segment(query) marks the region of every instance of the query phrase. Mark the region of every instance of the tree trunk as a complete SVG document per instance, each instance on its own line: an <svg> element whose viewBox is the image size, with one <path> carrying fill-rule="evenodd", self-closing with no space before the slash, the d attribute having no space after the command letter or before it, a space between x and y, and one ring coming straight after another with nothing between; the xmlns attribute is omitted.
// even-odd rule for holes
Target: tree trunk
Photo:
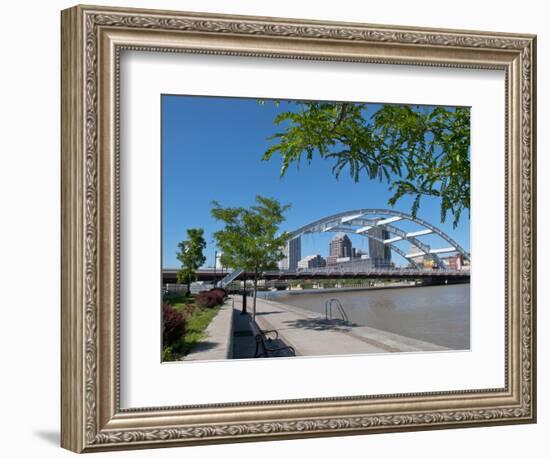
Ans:
<svg viewBox="0 0 550 458"><path fill-rule="evenodd" d="M254 280L254 288L253 307L252 319L254 322L256 314L257 292L258 271L255 271Z"/></svg>
<svg viewBox="0 0 550 458"><path fill-rule="evenodd" d="M190 286L191 288L191 283L189 280L187 283L187 296L190 296L191 295Z"/></svg>

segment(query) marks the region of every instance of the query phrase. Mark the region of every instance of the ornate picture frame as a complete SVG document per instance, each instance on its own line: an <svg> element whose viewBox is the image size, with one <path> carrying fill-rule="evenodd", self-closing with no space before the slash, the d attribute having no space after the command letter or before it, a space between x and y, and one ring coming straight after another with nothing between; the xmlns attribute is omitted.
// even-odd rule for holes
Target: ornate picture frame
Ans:
<svg viewBox="0 0 550 458"><path fill-rule="evenodd" d="M88 6L78 6L62 11L62 336L62 405L61 446L76 452L84 452L261 440L526 423L536 422L536 80L536 36L529 35L357 24ZM120 55L124 50L223 55L496 70L505 71L506 224L505 233L505 387L474 390L300 399L294 400L128 409L120 408L119 295L119 189Z"/></svg>

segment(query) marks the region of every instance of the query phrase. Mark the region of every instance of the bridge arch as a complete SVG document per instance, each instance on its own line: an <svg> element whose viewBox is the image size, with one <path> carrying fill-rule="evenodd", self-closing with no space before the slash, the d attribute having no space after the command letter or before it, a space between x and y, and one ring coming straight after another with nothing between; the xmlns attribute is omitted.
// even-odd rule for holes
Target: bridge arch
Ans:
<svg viewBox="0 0 550 458"><path fill-rule="evenodd" d="M391 250L406 260L413 267L417 269L421 268L414 258L420 256L429 256L441 269L445 267L438 254L443 253L457 252L463 255L468 260L471 255L459 245L454 239L437 227L422 219L400 211L387 209L373 209L365 208L346 211L327 216L299 228L291 232L293 240L309 233L333 232L341 232L363 236L372 239L389 246ZM449 244L451 247L439 248L433 248L419 240L422 235L434 234ZM410 221L422 228L417 231L407 232L392 224L402 220ZM413 255L406 253L393 243L402 241L406 241L418 248L418 252ZM369 231L375 227L382 227L394 236L385 240L378 238Z"/></svg>

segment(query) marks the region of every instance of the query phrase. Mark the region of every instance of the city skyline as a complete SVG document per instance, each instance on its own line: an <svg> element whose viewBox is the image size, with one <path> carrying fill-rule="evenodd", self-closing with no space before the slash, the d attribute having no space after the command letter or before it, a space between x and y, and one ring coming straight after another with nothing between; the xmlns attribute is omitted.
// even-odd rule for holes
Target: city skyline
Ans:
<svg viewBox="0 0 550 458"><path fill-rule="evenodd" d="M357 184L345 173L337 181L331 173L332 163L320 159L301 164L300 168L291 167L284 178L280 178L280 161L261 161L261 157L270 144L268 137L278 130L272 122L278 113L297 108L288 102L259 104L258 100L216 97L170 96L162 95L163 237L162 267L176 267L180 264L176 260L177 243L185 238L185 230L191 227L204 227L207 244L205 266L213 266L216 248L211 234L220 227L210 217L211 201L218 200L223 206L249 206L257 194L273 197L284 203L293 204L281 229L291 231L324 216L358 208L388 208L410 213L411 199L404 198L391 208L387 203L390 193L387 184L363 178ZM439 220L440 207L436 199L426 198L419 209L418 216L429 221L450 235L469 252L470 246L468 215L464 215L456 229L449 220L442 224ZM333 234L319 233L302 236L301 252L298 261L308 255L328 256L328 245ZM350 235L353 245L366 253L369 243L366 237ZM430 245L430 236L424 236L423 241ZM394 257L399 266L407 263ZM407 230L407 222L402 227ZM378 105L373 105L373 112Z"/></svg>
<svg viewBox="0 0 550 458"><path fill-rule="evenodd" d="M391 260L391 251L379 241L369 239L369 249L368 253L354 247L346 233L336 233L330 241L328 250L329 256L323 256L319 253L310 253L302 257L297 263L297 270L344 265L351 262L361 262L370 268L384 268L391 267L395 264ZM426 268L434 268L436 260L425 253L418 247L411 244L407 254L412 254L416 263ZM440 261L447 266L455 270L460 270L464 264L463 256L459 253L454 253L448 255L439 257ZM389 238L389 234L387 230L379 229L385 240ZM289 269L288 264L282 261L280 267L284 269ZM351 256L344 256L349 253Z"/></svg>

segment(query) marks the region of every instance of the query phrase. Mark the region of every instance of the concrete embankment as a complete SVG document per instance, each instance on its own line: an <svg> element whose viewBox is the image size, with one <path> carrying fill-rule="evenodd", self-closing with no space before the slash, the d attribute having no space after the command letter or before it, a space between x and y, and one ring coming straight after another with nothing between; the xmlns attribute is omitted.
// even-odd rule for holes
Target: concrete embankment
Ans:
<svg viewBox="0 0 550 458"><path fill-rule="evenodd" d="M376 286L343 287L339 288L324 288L304 289L300 289L277 291L272 291L260 292L258 296L264 299L269 300L279 295L292 295L315 294L325 294L332 293L368 291L373 290L373 291L389 289L414 288L422 287L427 285L417 284L412 282L410 283L405 283L391 284Z"/></svg>
<svg viewBox="0 0 550 458"><path fill-rule="evenodd" d="M326 320L324 316L290 305L277 303L273 301L258 298L256 320L261 329L277 330L280 338L286 344L294 347L297 356L343 355L356 354L399 352L439 351L449 350L449 348L365 326L338 320ZM240 298L235 297L235 309L241 308ZM249 299L249 311L253 300Z"/></svg>
<svg viewBox="0 0 550 458"><path fill-rule="evenodd" d="M182 360L188 361L195 360L212 360L231 359L233 356L233 300L229 299L223 304L218 313L212 320L205 331L206 338L195 346Z"/></svg>

